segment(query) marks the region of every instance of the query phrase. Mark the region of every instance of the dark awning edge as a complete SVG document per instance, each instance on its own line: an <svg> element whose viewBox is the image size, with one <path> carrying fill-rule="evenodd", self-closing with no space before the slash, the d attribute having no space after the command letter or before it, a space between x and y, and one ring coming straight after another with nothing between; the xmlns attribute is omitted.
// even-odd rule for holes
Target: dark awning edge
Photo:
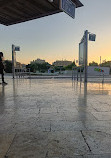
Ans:
<svg viewBox="0 0 111 158"><path fill-rule="evenodd" d="M54 2L52 3L48 2L48 0L9 0L1 0L0 3L0 23L7 26L19 23L24 22L31 20L32 20L43 17L54 14L62 12L61 11L59 8L59 0L54 0ZM81 7L84 5L78 0L71 0L76 4L76 8Z"/></svg>

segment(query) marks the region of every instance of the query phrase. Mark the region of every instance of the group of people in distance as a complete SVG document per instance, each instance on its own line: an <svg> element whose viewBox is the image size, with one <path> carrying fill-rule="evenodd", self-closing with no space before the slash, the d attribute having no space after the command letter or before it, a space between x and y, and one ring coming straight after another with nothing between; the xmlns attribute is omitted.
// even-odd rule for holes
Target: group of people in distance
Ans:
<svg viewBox="0 0 111 158"><path fill-rule="evenodd" d="M4 80L4 73L5 67L3 61L3 57L4 59L3 54L4 53L0 52L0 72L2 79L2 84L7 84Z"/></svg>

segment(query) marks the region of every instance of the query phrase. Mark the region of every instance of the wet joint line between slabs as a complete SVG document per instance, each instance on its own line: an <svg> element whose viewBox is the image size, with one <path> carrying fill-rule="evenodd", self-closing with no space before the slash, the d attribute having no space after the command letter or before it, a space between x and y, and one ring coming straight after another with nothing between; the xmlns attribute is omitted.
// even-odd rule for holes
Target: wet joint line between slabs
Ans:
<svg viewBox="0 0 111 158"><path fill-rule="evenodd" d="M8 158L8 153L16 137L17 133L16 133L8 149L4 157L4 158Z"/></svg>
<svg viewBox="0 0 111 158"><path fill-rule="evenodd" d="M80 131L85 142L90 152L92 152L90 147L84 135L82 130Z"/></svg>

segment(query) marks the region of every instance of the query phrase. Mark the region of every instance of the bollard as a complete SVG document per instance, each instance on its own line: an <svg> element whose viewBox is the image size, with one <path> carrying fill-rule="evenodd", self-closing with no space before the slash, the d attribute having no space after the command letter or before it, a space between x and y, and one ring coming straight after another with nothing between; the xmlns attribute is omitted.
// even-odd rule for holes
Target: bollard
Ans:
<svg viewBox="0 0 111 158"><path fill-rule="evenodd" d="M81 70L81 66L80 69L80 81L82 81Z"/></svg>
<svg viewBox="0 0 111 158"><path fill-rule="evenodd" d="M31 80L31 72L29 67L29 74Z"/></svg>
<svg viewBox="0 0 111 158"><path fill-rule="evenodd" d="M102 83L104 83L104 75L103 73L103 78Z"/></svg>
<svg viewBox="0 0 111 158"><path fill-rule="evenodd" d="M72 69L72 81L73 79L73 67Z"/></svg>
<svg viewBox="0 0 111 158"><path fill-rule="evenodd" d="M77 82L78 80L78 68L77 70Z"/></svg>
<svg viewBox="0 0 111 158"><path fill-rule="evenodd" d="M20 69L18 69L18 78L20 78Z"/></svg>
<svg viewBox="0 0 111 158"><path fill-rule="evenodd" d="M74 70L74 81L75 79L75 68Z"/></svg>

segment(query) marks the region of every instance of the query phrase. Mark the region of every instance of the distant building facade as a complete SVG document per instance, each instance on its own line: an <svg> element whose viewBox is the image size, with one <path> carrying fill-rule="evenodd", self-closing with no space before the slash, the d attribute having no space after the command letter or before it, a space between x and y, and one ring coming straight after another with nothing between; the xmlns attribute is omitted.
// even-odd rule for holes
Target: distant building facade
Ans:
<svg viewBox="0 0 111 158"><path fill-rule="evenodd" d="M22 68L26 68L26 64L22 64Z"/></svg>
<svg viewBox="0 0 111 158"><path fill-rule="evenodd" d="M18 68L22 68L22 64L20 62L16 62L16 66L14 67Z"/></svg>
<svg viewBox="0 0 111 158"><path fill-rule="evenodd" d="M31 64L34 63L42 64L45 63L45 60L44 60L37 58L37 60L34 60L30 62Z"/></svg>
<svg viewBox="0 0 111 158"><path fill-rule="evenodd" d="M16 68L26 68L26 65L24 64L19 63L21 62L16 62Z"/></svg>
<svg viewBox="0 0 111 158"><path fill-rule="evenodd" d="M71 62L73 61L62 60L58 60L52 63L54 64L52 65L57 66L64 66L62 67L67 66L73 63Z"/></svg>

